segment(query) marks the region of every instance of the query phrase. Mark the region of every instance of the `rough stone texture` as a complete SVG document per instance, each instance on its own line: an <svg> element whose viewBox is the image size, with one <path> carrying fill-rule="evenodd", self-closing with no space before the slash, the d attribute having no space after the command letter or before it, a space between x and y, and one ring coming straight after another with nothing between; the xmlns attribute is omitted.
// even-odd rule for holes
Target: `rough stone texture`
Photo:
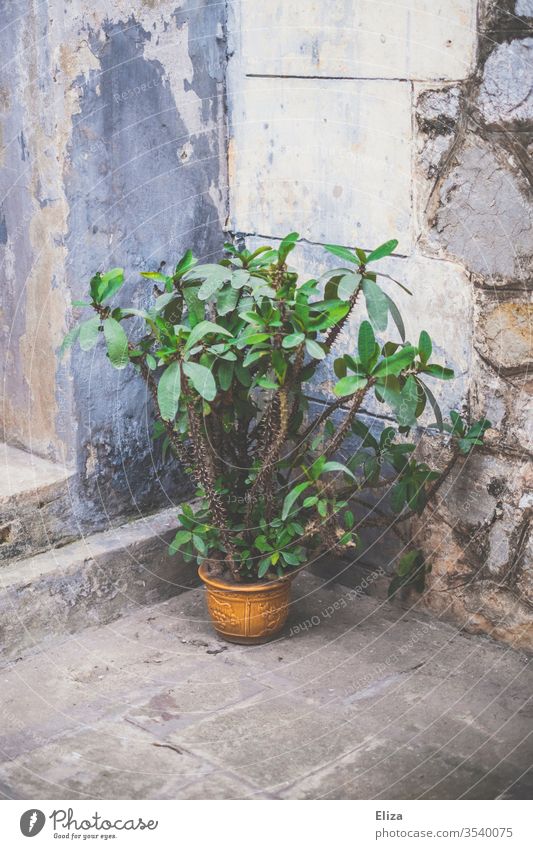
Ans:
<svg viewBox="0 0 533 849"><path fill-rule="evenodd" d="M485 121L490 124L511 121L533 121L533 86L531 81L533 62L533 38L518 39L497 46L486 61L484 68L482 84L479 93L478 105Z"/></svg>
<svg viewBox="0 0 533 849"><path fill-rule="evenodd" d="M175 532L176 512L171 509L89 537L6 566L0 570L0 655L2 659L19 657L37 646L43 646L61 634L75 633L93 624L109 622L140 605L152 603L176 594L197 582L196 568L184 563L179 556L168 554L168 546Z"/></svg>
<svg viewBox="0 0 533 849"><path fill-rule="evenodd" d="M527 373L533 365L533 304L508 300L492 303L487 297L480 298L478 320L478 330L480 338L478 349L497 371L509 374L518 373Z"/></svg>
<svg viewBox="0 0 533 849"><path fill-rule="evenodd" d="M516 15L528 17L533 17L533 0L517 0L515 7L515 11Z"/></svg>
<svg viewBox="0 0 533 849"><path fill-rule="evenodd" d="M424 79L459 79L467 76L471 69L475 50L475 0L417 0L413 3L392 4L378 0L330 0L326 10L315 0L301 0L296 4L285 3L280 0L266 4L253 4L244 0L233 0L235 25L232 29L245 73L258 74L332 77Z"/></svg>
<svg viewBox="0 0 533 849"><path fill-rule="evenodd" d="M283 635L272 643L252 648L221 643L207 622L202 590L191 591L103 626L55 642L39 653L2 670L4 700L0 744L5 759L0 767L1 793L8 798L117 798L454 799L529 798L531 791L531 670L527 657L481 637L472 637L413 608L385 605L379 600L302 575L294 585L291 618Z"/></svg>
<svg viewBox="0 0 533 849"><path fill-rule="evenodd" d="M439 183L437 207L434 216L434 227L429 235L429 240L435 240L448 255L465 264L468 269L491 279L506 277L516 281L527 281L530 277L530 261L533 254L533 222L528 214L528 185L524 176L509 165L508 153L495 150L481 139L472 134L456 152L452 166Z"/></svg>
<svg viewBox="0 0 533 849"><path fill-rule="evenodd" d="M457 118L451 125L445 121L448 92L442 92L441 131L435 122L433 106L439 90L418 98L417 119L420 132L417 157L420 242L429 253L453 257L471 272L474 295L474 331L469 403L472 419L485 415L492 421L485 452L464 466L461 486L455 483L434 516L417 524L417 534L433 565L427 602L437 613L468 620L468 627L529 648L533 645L533 628L531 534L531 416L532 312L530 295L533 236L531 208L532 175L528 150L531 140L531 25L513 17L509 4L483 2L480 7L479 71L463 85ZM430 187L423 190L424 176L432 178ZM517 15L527 15L527 8L522 4Z"/></svg>
<svg viewBox="0 0 533 849"><path fill-rule="evenodd" d="M477 419L484 415L490 420L496 432L499 444L511 450L533 453L533 424L531 418L531 400L533 393L533 379L530 374L496 375L493 368L479 357L474 357L472 365L472 387L470 398L472 416Z"/></svg>
<svg viewBox="0 0 533 849"><path fill-rule="evenodd" d="M0 445L0 468L2 472L0 479L0 566L7 561L11 561L46 549L53 545L72 539L79 535L73 498L70 491L73 481L73 475L69 470L38 457L6 445Z"/></svg>
<svg viewBox="0 0 533 849"><path fill-rule="evenodd" d="M533 638L532 598L530 592L525 592L531 577L531 563L527 555L527 543L533 514L529 497L523 495L533 490L533 477L530 459L513 458L498 451L498 446L494 443L491 454L487 451L459 461L439 493L439 502L435 513L416 522L415 538L431 557L433 565L429 595L425 601L440 614L460 616L470 630L487 631L492 636L508 640L516 647L530 648Z"/></svg>
<svg viewBox="0 0 533 849"><path fill-rule="evenodd" d="M164 466L151 440L151 409L139 377L115 373L99 348L92 357L75 352L59 365L56 352L67 327L73 323L70 300L85 295L89 279L98 268L125 266L128 281L122 302L132 301L134 284L138 306L145 298L139 294L139 270L174 262L188 246L207 261L222 244L227 195L224 101L224 5L205 1L177 5L169 0L157 3L98 0L69 2L27 0L6 6L0 41L5 69L0 96L0 129L4 138L0 220L0 254L2 281L1 344L4 351L2 421L3 439L68 467L75 473L71 489L81 531L105 527L111 519L164 504L184 491L185 482L175 463Z"/></svg>

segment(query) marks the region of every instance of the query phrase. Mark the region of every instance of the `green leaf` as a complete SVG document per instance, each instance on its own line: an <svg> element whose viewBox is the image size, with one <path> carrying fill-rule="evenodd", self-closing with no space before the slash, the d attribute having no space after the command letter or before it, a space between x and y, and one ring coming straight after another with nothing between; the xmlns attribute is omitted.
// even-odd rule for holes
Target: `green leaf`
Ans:
<svg viewBox="0 0 533 849"><path fill-rule="evenodd" d="M168 548L170 554L176 554L177 550L178 552L182 546L191 541L192 535L190 531L178 531L176 535L170 544Z"/></svg>
<svg viewBox="0 0 533 849"><path fill-rule="evenodd" d="M401 402L401 387L398 379L395 375L391 375L380 379L376 384L376 389L382 397L385 402L394 410L398 409Z"/></svg>
<svg viewBox="0 0 533 849"><path fill-rule="evenodd" d="M398 240L394 239L388 241L377 248L368 255L366 262L366 264L373 262L390 255L396 248L398 244Z"/></svg>
<svg viewBox="0 0 533 849"><path fill-rule="evenodd" d="M423 370L424 373L436 378L444 380L449 380L455 377L453 370L439 365L434 364L430 364L425 366Z"/></svg>
<svg viewBox="0 0 533 849"><path fill-rule="evenodd" d="M128 339L125 332L119 322L112 318L108 318L103 321L104 333L106 341L109 358L113 366L118 369L124 369L129 362L128 347Z"/></svg>
<svg viewBox="0 0 533 849"><path fill-rule="evenodd" d="M374 354L376 342L371 323L365 320L360 325L358 336L358 348L359 358L364 368L367 368Z"/></svg>
<svg viewBox="0 0 533 849"><path fill-rule="evenodd" d="M285 237L281 242L278 248L278 258L280 263L284 263L290 251L292 251L300 235L296 232L292 232Z"/></svg>
<svg viewBox="0 0 533 849"><path fill-rule="evenodd" d="M175 269L175 276L180 277L186 273L196 265L197 261L194 257L191 250L189 249L178 262Z"/></svg>
<svg viewBox="0 0 533 849"><path fill-rule="evenodd" d="M101 276L100 285L100 302L102 302L113 296L121 287L124 281L124 269L120 268L114 268Z"/></svg>
<svg viewBox="0 0 533 849"><path fill-rule="evenodd" d="M346 361L344 357L339 357L334 360L333 367L336 377L341 378L345 377L347 372L347 366Z"/></svg>
<svg viewBox="0 0 533 849"><path fill-rule="evenodd" d="M265 389L270 390L275 390L279 389L279 385L268 377L262 376L264 377L259 377L256 381L257 385L258 385Z"/></svg>
<svg viewBox="0 0 533 849"><path fill-rule="evenodd" d="M296 485L287 495L284 500L282 510L282 519L285 520L289 514L292 507L301 493L305 491L311 484L311 482L307 481Z"/></svg>
<svg viewBox="0 0 533 849"><path fill-rule="evenodd" d="M400 482L392 487L390 498L391 500L391 508L395 513L399 513L402 511L405 501L406 488L404 483Z"/></svg>
<svg viewBox="0 0 533 849"><path fill-rule="evenodd" d="M261 560L259 564L258 571L258 578L262 578L268 571L270 566L270 558L266 558Z"/></svg>
<svg viewBox="0 0 533 849"><path fill-rule="evenodd" d="M232 336L231 332L217 324L209 321L201 321L193 328L187 340L184 350L188 351L209 334L218 334L229 337Z"/></svg>
<svg viewBox="0 0 533 849"><path fill-rule="evenodd" d="M336 245L324 245L324 248L330 253L342 259L359 265L359 260L356 254L344 247Z"/></svg>
<svg viewBox="0 0 533 849"><path fill-rule="evenodd" d="M78 337L81 329L81 325L78 325L69 331L65 336L60 347L59 352L59 358L61 358L64 354L74 343Z"/></svg>
<svg viewBox="0 0 533 849"><path fill-rule="evenodd" d="M161 416L165 421L173 421L178 410L181 387L180 362L173 362L165 369L160 378L157 389L157 396L158 404Z"/></svg>
<svg viewBox="0 0 533 849"><path fill-rule="evenodd" d="M426 364L431 356L432 352L432 343L428 333L423 329L420 334L418 346L418 350L421 361L424 366Z"/></svg>
<svg viewBox="0 0 533 849"><path fill-rule="evenodd" d="M452 410L449 415L453 426L452 430L452 434L461 436L465 436L465 427L463 421L461 417L457 412Z"/></svg>
<svg viewBox="0 0 533 849"><path fill-rule="evenodd" d="M223 316L234 311L235 308L239 299L239 292L237 289L230 287L225 287L219 291L217 298L216 310L218 315Z"/></svg>
<svg viewBox="0 0 533 849"><path fill-rule="evenodd" d="M208 368L197 363L190 362L186 362L183 366L184 373L189 377L195 389L201 397L208 401L213 401L217 394L216 385L212 373Z"/></svg>
<svg viewBox="0 0 533 849"><path fill-rule="evenodd" d="M347 272L342 276L338 285L337 296L341 301L348 301L357 290L361 281L361 275L358 273Z"/></svg>
<svg viewBox="0 0 533 849"><path fill-rule="evenodd" d="M285 550L281 552L283 558L287 564L297 566L295 565L299 565L300 561L299 557L295 553Z"/></svg>
<svg viewBox="0 0 533 849"><path fill-rule="evenodd" d="M101 279L101 274L102 273L98 272L91 278L90 283L90 293L93 303L100 303Z"/></svg>
<svg viewBox="0 0 533 849"><path fill-rule="evenodd" d="M320 360L324 359L326 355L324 350L321 345L317 342L311 339L307 339L305 344L307 352L311 357L315 359Z"/></svg>
<svg viewBox="0 0 533 849"><path fill-rule="evenodd" d="M412 375L407 378L401 393L401 402L397 411L397 416L398 424L403 427L410 427L416 423L416 418L415 414L418 402L418 390L416 382Z"/></svg>
<svg viewBox="0 0 533 849"><path fill-rule="evenodd" d="M356 480L355 476L348 467L339 462L335 461L328 461L323 465L321 472L329 472L338 471L350 477L354 480Z"/></svg>
<svg viewBox="0 0 533 849"><path fill-rule="evenodd" d="M77 307L89 307L93 306L89 303L81 300L76 300L72 301L72 306Z"/></svg>
<svg viewBox="0 0 533 849"><path fill-rule="evenodd" d="M425 393L429 403L432 408L434 413L437 426L441 432L443 429L443 420L441 411L440 407L433 394L421 379L417 377L417 382L422 388Z"/></svg>
<svg viewBox="0 0 533 849"><path fill-rule="evenodd" d="M334 394L341 398L353 394L367 384L367 377L355 375L348 375L348 376L341 378L334 387L333 390Z"/></svg>
<svg viewBox="0 0 533 849"><path fill-rule="evenodd" d="M234 367L234 363L222 360L219 364L218 369L218 381L220 386L223 391L227 391L231 385L232 380L233 376Z"/></svg>
<svg viewBox="0 0 533 849"><path fill-rule="evenodd" d="M282 342L282 347L286 349L292 348L298 346L304 341L305 337L305 333L295 333L287 335Z"/></svg>
<svg viewBox="0 0 533 849"><path fill-rule="evenodd" d="M244 287L249 281L251 277L250 272L244 269L236 269L232 274L231 283L231 287L238 290Z"/></svg>
<svg viewBox="0 0 533 849"><path fill-rule="evenodd" d="M227 282L231 281L232 273L232 269L216 264L207 264L197 266L187 273L187 279L199 279L204 281L201 286L198 292L198 296L199 300L207 300Z"/></svg>
<svg viewBox="0 0 533 849"><path fill-rule="evenodd" d="M417 349L413 346L408 345L400 349L393 355L382 360L376 367L373 372L373 376L378 377L384 377L390 375L398 375L405 368L412 363L417 353Z"/></svg>
<svg viewBox="0 0 533 849"><path fill-rule="evenodd" d="M199 287L190 287L188 286L183 288L183 295L185 303L187 307L188 313L189 324L193 327L203 320L205 315L205 304L199 300L198 295Z"/></svg>
<svg viewBox="0 0 533 849"><path fill-rule="evenodd" d="M243 365L245 368L248 367L261 358L268 355L269 351L267 350L250 350L246 356L243 361Z"/></svg>
<svg viewBox="0 0 533 849"><path fill-rule="evenodd" d="M247 330L244 334L239 337L237 343L237 348L242 349L249 345L253 345L261 343L267 341L270 337L268 333L251 333Z"/></svg>
<svg viewBox="0 0 533 849"><path fill-rule="evenodd" d="M146 279L153 280L165 283L170 279L165 275L160 272L140 272L141 276Z"/></svg>
<svg viewBox="0 0 533 849"><path fill-rule="evenodd" d="M362 289L365 296L366 306L370 320L375 327L380 331L386 330L388 322L389 303L387 297L376 283L368 278L364 278L362 282Z"/></svg>
<svg viewBox="0 0 533 849"><path fill-rule="evenodd" d="M394 301L390 297L384 293L386 299L388 303L388 307L393 320L397 328L401 338L402 342L405 342L406 335L404 323L400 312Z"/></svg>
<svg viewBox="0 0 533 849"><path fill-rule="evenodd" d="M98 316L85 321L80 325L79 338L80 347L85 351L91 350L95 345L99 337L99 331L101 324L101 320Z"/></svg>

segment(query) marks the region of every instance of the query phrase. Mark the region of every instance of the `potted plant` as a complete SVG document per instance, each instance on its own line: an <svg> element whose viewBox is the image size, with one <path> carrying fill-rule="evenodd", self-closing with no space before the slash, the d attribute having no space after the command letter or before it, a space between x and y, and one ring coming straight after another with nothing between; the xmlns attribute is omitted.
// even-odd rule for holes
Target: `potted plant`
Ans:
<svg viewBox="0 0 533 849"><path fill-rule="evenodd" d="M105 338L108 360L116 369L135 368L153 398L156 419L154 435L162 438L189 472L197 487L195 502L181 505L178 529L170 550L198 564L215 628L227 639L249 643L271 637L282 627L287 616L291 579L319 551L343 553L356 547L361 526L383 522L400 535L405 547L390 588L392 594L409 585L421 590L428 567L420 551L409 548L404 526L410 517L421 513L456 461L480 443L489 424L485 419L468 426L455 411L446 424L428 382L453 378L451 369L432 361L432 342L424 330L415 344L406 341L403 320L393 300L383 290L375 263L394 252L398 242L392 239L371 252L329 244L325 249L343 262L322 277L301 282L288 260L299 236L292 232L275 249L265 246L251 252L226 243L224 257L217 264L199 264L188 250L170 274L148 271L141 275L153 284L153 303L145 308L117 306L114 300L124 281L123 269L116 268L91 278L89 300L73 305L91 308L96 314L75 327L64 340L63 350L77 340L85 352ZM435 430L448 433L453 454L445 469L438 473L416 457L416 446L406 438L428 404L433 409ZM331 359L335 376L334 397L313 411L307 390L319 365ZM372 393L396 423L377 435L358 417L365 398ZM389 487L391 516L376 508L369 511L363 491ZM339 335L358 307L367 309L345 352L338 345ZM347 439L359 441L344 461L339 454ZM382 339L391 317L396 327L396 341Z"/></svg>

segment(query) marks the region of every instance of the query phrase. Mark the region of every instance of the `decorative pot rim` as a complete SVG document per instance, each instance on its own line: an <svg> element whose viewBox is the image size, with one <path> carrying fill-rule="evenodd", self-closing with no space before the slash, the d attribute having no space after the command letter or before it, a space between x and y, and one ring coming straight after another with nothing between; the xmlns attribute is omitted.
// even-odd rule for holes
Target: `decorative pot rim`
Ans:
<svg viewBox="0 0 533 849"><path fill-rule="evenodd" d="M284 587L292 580L292 574L274 581L258 581L254 583L244 584L235 583L224 579L225 578L210 576L204 563L202 563L198 570L199 576L204 583L212 588L240 593L250 593L273 590Z"/></svg>

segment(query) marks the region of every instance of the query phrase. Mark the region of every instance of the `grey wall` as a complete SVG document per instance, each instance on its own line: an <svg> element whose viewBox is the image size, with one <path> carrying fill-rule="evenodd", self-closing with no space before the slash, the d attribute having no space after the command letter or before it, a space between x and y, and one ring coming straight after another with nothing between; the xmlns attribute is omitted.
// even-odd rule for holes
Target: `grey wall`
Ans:
<svg viewBox="0 0 533 849"><path fill-rule="evenodd" d="M220 250L227 211L224 4L213 2L73 2L3 2L6 18L0 35L4 68L0 102L5 160L1 185L0 252L3 293L2 343L5 351L2 422L4 440L75 469L80 488L72 493L73 510L84 528L100 525L110 518L165 503L184 490L184 478L174 464L163 466L151 440L151 417L144 387L132 370L126 377L110 368L100 348L88 355L75 350L59 367L56 353L64 332L80 313L70 309L71 299L83 297L94 271L118 265L126 268L125 302L140 304L149 294L149 283L139 278L139 271L174 263L188 246L207 262Z"/></svg>

